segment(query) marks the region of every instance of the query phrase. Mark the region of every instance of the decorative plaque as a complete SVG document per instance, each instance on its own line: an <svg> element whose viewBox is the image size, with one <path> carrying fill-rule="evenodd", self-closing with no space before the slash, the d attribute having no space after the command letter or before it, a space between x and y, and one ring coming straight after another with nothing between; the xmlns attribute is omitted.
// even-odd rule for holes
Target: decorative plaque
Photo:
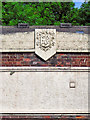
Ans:
<svg viewBox="0 0 90 120"><path fill-rule="evenodd" d="M35 53L43 59L46 60L48 59L56 53L56 29L35 29Z"/></svg>

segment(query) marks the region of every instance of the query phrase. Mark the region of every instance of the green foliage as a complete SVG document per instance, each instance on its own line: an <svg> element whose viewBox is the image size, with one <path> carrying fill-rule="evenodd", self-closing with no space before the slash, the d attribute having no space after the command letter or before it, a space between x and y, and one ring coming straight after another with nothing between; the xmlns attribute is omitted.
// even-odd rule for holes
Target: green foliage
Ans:
<svg viewBox="0 0 90 120"><path fill-rule="evenodd" d="M62 23L69 22L73 24L71 25L89 25L89 21L88 19L90 14L89 9L89 7L90 3L84 3L80 9L74 8L74 5L76 5L72 2L41 2L3 2L2 5L2 21L3 25L17 25L19 23L29 23L29 25L60 25L60 23Z"/></svg>
<svg viewBox="0 0 90 120"><path fill-rule="evenodd" d="M90 25L90 1L88 2L84 2L81 7L79 11L79 16L80 20L79 18L79 23L83 25Z"/></svg>

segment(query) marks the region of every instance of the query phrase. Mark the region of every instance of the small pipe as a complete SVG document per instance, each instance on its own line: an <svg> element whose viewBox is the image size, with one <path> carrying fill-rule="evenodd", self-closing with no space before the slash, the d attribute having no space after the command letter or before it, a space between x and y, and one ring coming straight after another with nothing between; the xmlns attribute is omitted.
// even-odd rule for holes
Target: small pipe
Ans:
<svg viewBox="0 0 90 120"><path fill-rule="evenodd" d="M12 71L11 70L10 75L12 75L16 72L14 71Z"/></svg>

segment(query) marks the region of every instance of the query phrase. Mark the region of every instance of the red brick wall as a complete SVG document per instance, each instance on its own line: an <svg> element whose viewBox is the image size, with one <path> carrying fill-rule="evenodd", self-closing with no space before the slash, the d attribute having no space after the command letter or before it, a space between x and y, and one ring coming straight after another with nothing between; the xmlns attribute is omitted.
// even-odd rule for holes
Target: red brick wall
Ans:
<svg viewBox="0 0 90 120"><path fill-rule="evenodd" d="M42 116L43 115L40 116L36 115L38 116L34 116L34 114L30 116L31 115L26 115L26 116L21 114L21 116L19 115L14 116L16 115L11 115L11 114L8 116L4 116L0 117L2 120L90 120L90 116L88 115L86 115L86 116L82 114L82 116L78 115L74 116L76 115L67 116L69 115L61 115L63 116L59 115L55 116L54 113L52 117L52 115L50 116L51 115L46 116L48 115Z"/></svg>
<svg viewBox="0 0 90 120"><path fill-rule="evenodd" d="M90 67L90 53L58 53L56 54L46 61L45 61L38 56L34 53L1 53L0 56L0 60L1 58L0 66L49 66L64 67Z"/></svg>
<svg viewBox="0 0 90 120"><path fill-rule="evenodd" d="M21 118L2 118L2 120L90 120L87 118L83 118L85 119L80 118L76 119L78 118L23 118L19 117Z"/></svg>

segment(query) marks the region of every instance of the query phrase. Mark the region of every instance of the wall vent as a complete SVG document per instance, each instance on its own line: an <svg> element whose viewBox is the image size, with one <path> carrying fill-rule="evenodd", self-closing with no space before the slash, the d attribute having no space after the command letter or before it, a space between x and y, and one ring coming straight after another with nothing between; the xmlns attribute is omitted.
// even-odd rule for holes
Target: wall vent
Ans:
<svg viewBox="0 0 90 120"><path fill-rule="evenodd" d="M27 23L18 23L18 28L29 28L29 24Z"/></svg>
<svg viewBox="0 0 90 120"><path fill-rule="evenodd" d="M72 26L71 23L62 23L61 22L60 27L67 28Z"/></svg>

